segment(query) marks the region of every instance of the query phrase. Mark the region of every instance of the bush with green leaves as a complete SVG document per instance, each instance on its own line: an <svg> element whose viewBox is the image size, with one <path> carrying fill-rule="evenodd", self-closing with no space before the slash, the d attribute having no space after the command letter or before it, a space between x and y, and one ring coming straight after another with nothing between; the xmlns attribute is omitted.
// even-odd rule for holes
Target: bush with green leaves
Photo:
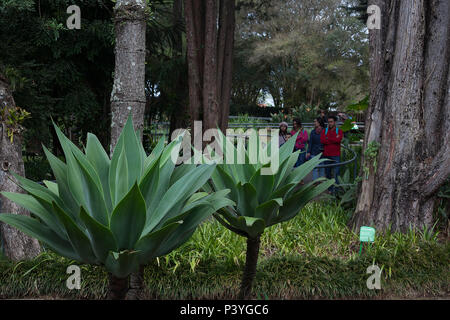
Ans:
<svg viewBox="0 0 450 320"><path fill-rule="evenodd" d="M162 139L148 157L135 131L130 117L126 124L110 159L97 138L93 134L88 135L85 154L79 149L54 125L65 156L65 163L44 148L57 182L46 181L44 186L15 174L18 183L29 194L1 193L32 212L32 217L13 214L0 214L0 220L43 242L49 248L62 256L84 263L104 266L110 274L110 298L123 298L127 292L129 275L155 258L167 254L181 245L190 237L201 222L220 208L235 204L225 196L230 191L223 189L211 193L197 192L207 181L215 169L215 165L183 165L176 167L171 154L177 154L181 144L181 136L165 147Z"/></svg>
<svg viewBox="0 0 450 320"><path fill-rule="evenodd" d="M260 161L255 164L251 164L249 151L244 148L238 143L237 147L232 143L224 143L224 153L237 154L244 151L246 160L244 164L218 164L208 184L204 188L209 191L213 190L217 191L225 189L231 189L228 198L237 204L221 208L214 216L219 222L232 231L247 238L247 246L246 263L240 293L240 298L248 298L251 292L251 286L255 275L260 242L260 238L266 228L291 219L296 216L305 205L326 190L334 183L334 179L330 180L321 178L303 185L299 184L317 165L326 160L315 157L297 168L293 168L299 156L300 150L293 153L294 146L297 134L279 148L279 167L277 172L271 175L264 175L262 170L270 166L272 162ZM268 142L266 151L261 154L270 154L271 148ZM256 145L260 146L259 140ZM226 137L221 137L225 141Z"/></svg>

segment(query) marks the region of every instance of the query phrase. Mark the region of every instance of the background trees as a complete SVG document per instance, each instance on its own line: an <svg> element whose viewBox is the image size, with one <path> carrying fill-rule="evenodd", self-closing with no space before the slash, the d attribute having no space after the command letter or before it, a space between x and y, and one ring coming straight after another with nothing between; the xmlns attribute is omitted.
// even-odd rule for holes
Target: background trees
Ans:
<svg viewBox="0 0 450 320"><path fill-rule="evenodd" d="M322 0L318 1L242 1L238 17L237 30L237 47L242 52L246 52L246 61L242 64L239 54L235 63L243 66L235 71L243 77L249 72L260 81L260 90L267 91L272 95L275 106L289 108L303 104L328 106L330 103L343 107L351 102L359 101L367 94L368 68L368 53L365 26L354 13L349 13L348 8L356 4L355 1ZM242 88L240 82L235 82L233 88L233 99L242 104ZM252 95L247 102L251 103Z"/></svg>

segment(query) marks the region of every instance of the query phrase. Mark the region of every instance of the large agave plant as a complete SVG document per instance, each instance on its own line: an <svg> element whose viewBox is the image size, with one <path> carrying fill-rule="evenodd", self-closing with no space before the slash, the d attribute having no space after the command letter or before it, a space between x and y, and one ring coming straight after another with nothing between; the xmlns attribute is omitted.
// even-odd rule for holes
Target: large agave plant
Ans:
<svg viewBox="0 0 450 320"><path fill-rule="evenodd" d="M65 163L43 148L56 178L56 183L45 181L45 186L15 175L19 185L29 194L2 193L8 198L32 212L33 217L10 214L0 214L0 220L13 226L44 243L49 248L60 255L83 263L103 265L110 274L110 294L112 298L122 298L126 292L128 276L156 257L164 255L183 244L192 234L202 221L220 208L233 204L226 196L229 191L224 189L214 193L196 192L208 180L215 169L214 165L183 165L176 167L171 157L172 153L178 155L181 139L175 140L165 147L162 139L150 155L146 156L144 149L134 130L130 116L123 130L110 160L95 135L88 135L85 153L81 151L55 126L56 131L65 155Z"/></svg>
<svg viewBox="0 0 450 320"><path fill-rule="evenodd" d="M241 286L240 299L247 298L251 292L251 286L255 275L261 235L267 227L286 221L296 216L305 205L330 187L335 181L321 178L303 185L299 184L319 163L326 160L316 157L294 169L300 151L293 152L296 136L294 136L279 149L279 168L273 175L262 175L262 169L270 166L270 161L264 165L264 161L253 164L249 163L250 156L248 149L243 148L243 144L234 144L229 141L223 144L224 148L223 153L235 154L239 153L245 153L245 164L218 164L210 180L204 188L209 191L216 190L231 189L228 198L236 203L236 206L229 206L221 208L214 216L219 222L232 231L247 238L247 247L246 264ZM227 139L222 135L222 141ZM262 146L258 141L256 146ZM263 152L262 154L270 154L270 152ZM271 149L269 143L267 148Z"/></svg>

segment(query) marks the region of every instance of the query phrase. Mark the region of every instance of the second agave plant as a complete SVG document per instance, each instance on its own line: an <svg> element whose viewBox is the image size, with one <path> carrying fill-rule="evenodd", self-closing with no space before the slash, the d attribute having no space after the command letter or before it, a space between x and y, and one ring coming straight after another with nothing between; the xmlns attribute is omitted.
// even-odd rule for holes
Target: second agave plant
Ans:
<svg viewBox="0 0 450 320"><path fill-rule="evenodd" d="M219 209L234 203L226 197L228 190L207 193L198 191L207 181L215 169L215 165L183 165L176 167L170 155L179 153L181 138L165 146L161 140L148 157L129 118L110 159L95 135L89 134L84 153L76 146L55 126L65 157L65 163L44 148L57 182L45 181L45 186L16 175L17 182L29 194L2 193L8 198L29 210L33 217L11 214L0 214L0 220L43 242L48 248L62 256L84 263L104 266L110 274L109 298L116 299L124 298L128 289L129 275L155 258L166 254L177 248L187 240L202 221Z"/></svg>

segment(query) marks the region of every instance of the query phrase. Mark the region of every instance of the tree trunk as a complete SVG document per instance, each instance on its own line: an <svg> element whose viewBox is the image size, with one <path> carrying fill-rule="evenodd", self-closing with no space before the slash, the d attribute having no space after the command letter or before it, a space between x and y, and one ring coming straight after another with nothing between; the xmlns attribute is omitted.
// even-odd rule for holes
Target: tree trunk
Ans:
<svg viewBox="0 0 450 320"><path fill-rule="evenodd" d="M232 68L235 24L235 2L222 0L185 0L185 12L187 47L189 94L189 107L191 121L200 120L204 122L203 129L215 128L218 126L223 130L227 127L228 123L230 96L231 98Z"/></svg>
<svg viewBox="0 0 450 320"><path fill-rule="evenodd" d="M144 124L144 114L146 101L145 92L145 44L146 26L145 15L146 1L140 0L117 0L114 10L115 14L115 33L116 37L115 52L115 63L114 82L111 97L111 109L112 113L111 128L111 154L129 115L131 113L133 120L135 130L139 130L142 139Z"/></svg>
<svg viewBox="0 0 450 320"><path fill-rule="evenodd" d="M189 117L189 111L186 102L186 88L187 84L186 73L179 69L177 78L175 82L176 106L172 111L170 117L170 124L169 139L171 138L172 134L176 129L187 128ZM174 36L173 54L172 58L181 60L182 58L186 63L186 55L183 56L183 48L182 33L180 28L177 28L177 31ZM183 5L182 0L174 0L173 5L173 23L175 27L183 22Z"/></svg>
<svg viewBox="0 0 450 320"><path fill-rule="evenodd" d="M256 273L257 264L260 245L260 235L256 238L247 238L247 242L246 261L239 295L239 299L249 299L251 296L252 286Z"/></svg>
<svg viewBox="0 0 450 320"><path fill-rule="evenodd" d="M385 230L390 224L393 230L403 231L411 227L431 226L433 222L437 191L450 175L450 110L449 106L450 78L449 68L450 54L450 4L448 0L424 0L410 1L388 0L374 0L369 3L377 5L381 8L381 30L370 30L370 49L371 69L370 102L366 120L364 148L374 141L381 144L376 157L376 168L373 160L365 157L362 165L370 169L369 178L363 180L353 223L358 228L362 225L369 225Z"/></svg>
<svg viewBox="0 0 450 320"><path fill-rule="evenodd" d="M109 274L109 286L107 299L110 300L124 300L126 296L127 292L129 288L129 278L118 278L111 274Z"/></svg>
<svg viewBox="0 0 450 320"><path fill-rule="evenodd" d="M8 171L14 172L21 176L25 176L24 165L22 158L22 149L20 127L16 126L12 127L7 125L2 117L0 119L0 192L12 192L16 193L23 192L17 184L12 181L13 177ZM0 222L0 236L5 256L14 261L33 258L40 253L40 247L37 240L27 236L15 228ZM12 109L16 106L7 82L3 75L0 75L0 108ZM0 194L0 213L8 213L24 215L30 215L27 211ZM8 135L8 130L14 130L13 140L12 144ZM6 110L5 118L9 112Z"/></svg>
<svg viewBox="0 0 450 320"><path fill-rule="evenodd" d="M129 288L129 289L126 295L126 299L129 300L138 300L142 299L143 295L144 285L144 266L140 266L139 271L130 275Z"/></svg>

